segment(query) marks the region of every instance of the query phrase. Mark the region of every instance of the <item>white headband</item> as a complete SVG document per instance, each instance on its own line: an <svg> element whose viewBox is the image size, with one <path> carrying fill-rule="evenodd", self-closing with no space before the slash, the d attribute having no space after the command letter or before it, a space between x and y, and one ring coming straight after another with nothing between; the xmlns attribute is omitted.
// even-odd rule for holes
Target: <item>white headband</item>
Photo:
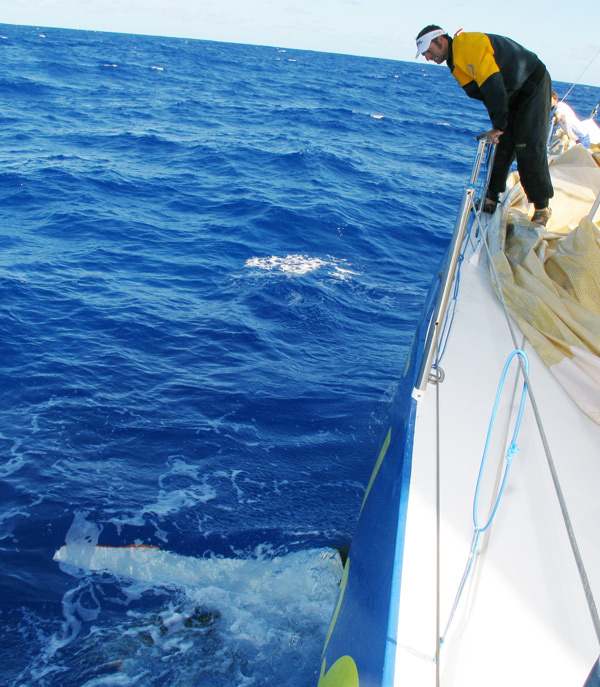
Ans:
<svg viewBox="0 0 600 687"><path fill-rule="evenodd" d="M427 33L420 37L416 41L418 51L417 49L416 59L425 52L429 49L431 43L434 39L446 34L445 30L440 29L436 29Z"/></svg>

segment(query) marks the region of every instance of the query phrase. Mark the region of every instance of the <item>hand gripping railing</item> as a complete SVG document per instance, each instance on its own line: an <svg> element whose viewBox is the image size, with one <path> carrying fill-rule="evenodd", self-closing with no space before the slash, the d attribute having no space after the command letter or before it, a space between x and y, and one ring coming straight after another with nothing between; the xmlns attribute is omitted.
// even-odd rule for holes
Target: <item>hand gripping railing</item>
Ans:
<svg viewBox="0 0 600 687"><path fill-rule="evenodd" d="M475 194L475 185L481 169L485 149L489 145L486 139L482 139L479 144L468 185L464 188L460 206L451 242L448 251L438 297L429 326L428 332L420 368L416 380L415 391L421 392L426 388L436 351L439 332L445 316L461 252L470 211L473 206ZM486 187L493 160L489 158L488 165Z"/></svg>

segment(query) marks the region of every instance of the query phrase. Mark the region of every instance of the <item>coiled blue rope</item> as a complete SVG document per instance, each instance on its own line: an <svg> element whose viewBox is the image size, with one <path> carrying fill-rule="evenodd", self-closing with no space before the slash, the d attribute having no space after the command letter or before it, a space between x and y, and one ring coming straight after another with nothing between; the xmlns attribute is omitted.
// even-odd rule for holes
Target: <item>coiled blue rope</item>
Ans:
<svg viewBox="0 0 600 687"><path fill-rule="evenodd" d="M510 445L506 452L503 478L491 514L483 527L479 526L478 509L479 494L493 427L496 419L500 399L510 364L517 354L522 358L527 376L529 372L529 361L525 352L516 348L509 356L505 364L501 377L490 422L474 496L473 513L473 520L476 531L483 532L489 528L495 516L506 485L509 470L518 447L516 443L521 424L527 392L527 383L524 381L519 409Z"/></svg>
<svg viewBox="0 0 600 687"><path fill-rule="evenodd" d="M504 469L502 480L492 511L483 527L479 525L478 509L480 488L485 467L492 431L496 420L499 404L509 367L516 355L521 357L525 370L525 380L529 374L529 360L526 353L519 349L515 349L510 354L503 368L490 421L476 486L473 505L473 513L474 531L467 563L444 633L440 639L440 646L442 645L450 627L469 576L475 559L480 535L490 527L496 515L506 484L509 470L514 456L518 450L517 439L520 428L528 390L526 381L524 381L519 409L510 445L506 451Z"/></svg>

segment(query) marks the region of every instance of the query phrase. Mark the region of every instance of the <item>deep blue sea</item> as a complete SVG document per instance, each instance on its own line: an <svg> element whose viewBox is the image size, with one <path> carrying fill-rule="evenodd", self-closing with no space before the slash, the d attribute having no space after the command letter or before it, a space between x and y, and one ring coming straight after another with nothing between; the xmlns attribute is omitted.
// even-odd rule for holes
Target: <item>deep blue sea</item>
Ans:
<svg viewBox="0 0 600 687"><path fill-rule="evenodd" d="M490 127L482 105L465 97L446 69L427 65L247 45L0 25L1 76L0 271L0 686L4 687L184 686L223 687L307 687L316 685L322 647L336 600L341 567L337 549L347 548L432 274L443 256L476 148L475 136ZM600 89L577 86L568 101L584 117L600 99Z"/></svg>

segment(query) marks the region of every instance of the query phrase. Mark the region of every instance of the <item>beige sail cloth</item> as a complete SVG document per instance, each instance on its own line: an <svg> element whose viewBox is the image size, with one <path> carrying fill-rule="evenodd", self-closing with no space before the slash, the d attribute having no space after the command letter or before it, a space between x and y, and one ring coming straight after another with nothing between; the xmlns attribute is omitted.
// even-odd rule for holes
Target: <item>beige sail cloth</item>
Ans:
<svg viewBox="0 0 600 687"><path fill-rule="evenodd" d="M600 190L600 168L593 155L578 144L553 160L550 167L555 193L551 203L553 214L546 229L529 221L532 210L515 176L509 180L510 191L488 225L488 241L492 258L509 312L535 350L575 403L600 425L600 211L596 212L595 223L588 217L595 199Z"/></svg>

